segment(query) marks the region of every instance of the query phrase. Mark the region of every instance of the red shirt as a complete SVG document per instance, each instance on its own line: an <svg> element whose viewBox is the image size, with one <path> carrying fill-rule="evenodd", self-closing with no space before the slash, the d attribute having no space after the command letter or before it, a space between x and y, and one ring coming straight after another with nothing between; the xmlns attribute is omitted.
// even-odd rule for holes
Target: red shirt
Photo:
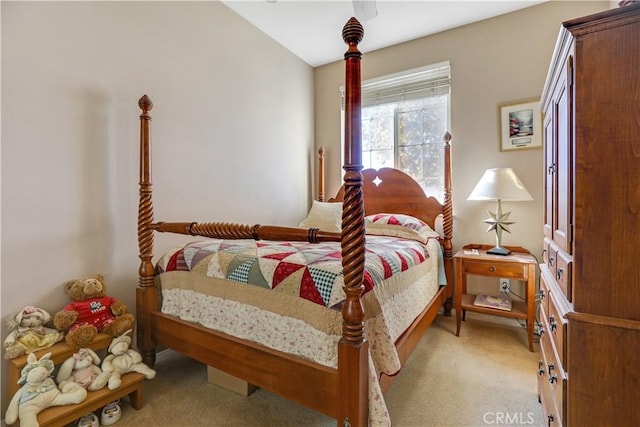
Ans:
<svg viewBox="0 0 640 427"><path fill-rule="evenodd" d="M78 313L78 317L74 325L74 329L83 324L89 324L94 326L99 330L101 330L111 323L115 316L111 313L110 306L116 302L115 298L107 296L103 296L82 301L69 303L64 309L66 311L75 311Z"/></svg>

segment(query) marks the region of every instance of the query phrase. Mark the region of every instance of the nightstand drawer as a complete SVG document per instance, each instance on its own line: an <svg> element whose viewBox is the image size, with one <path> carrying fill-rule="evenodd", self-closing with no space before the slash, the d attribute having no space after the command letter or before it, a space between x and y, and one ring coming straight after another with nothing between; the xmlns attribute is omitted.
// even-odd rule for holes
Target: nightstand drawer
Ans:
<svg viewBox="0 0 640 427"><path fill-rule="evenodd" d="M526 280L527 276L527 265L520 263L493 262L490 260L483 261L479 260L472 260L466 259L464 265L464 272L467 274L517 279L520 280Z"/></svg>

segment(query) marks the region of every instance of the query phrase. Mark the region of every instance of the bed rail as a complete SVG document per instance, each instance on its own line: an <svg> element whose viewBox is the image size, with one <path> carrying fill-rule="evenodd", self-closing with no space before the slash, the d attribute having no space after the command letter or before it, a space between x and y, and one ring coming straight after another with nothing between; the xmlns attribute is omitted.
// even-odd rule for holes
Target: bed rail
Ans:
<svg viewBox="0 0 640 427"><path fill-rule="evenodd" d="M252 226L240 224L221 222L206 223L190 222L159 222L148 225L154 231L222 239L243 239L266 240L306 241L310 243L317 243L333 241L337 242L341 240L341 233L321 231L317 228L305 228L262 225L257 224Z"/></svg>

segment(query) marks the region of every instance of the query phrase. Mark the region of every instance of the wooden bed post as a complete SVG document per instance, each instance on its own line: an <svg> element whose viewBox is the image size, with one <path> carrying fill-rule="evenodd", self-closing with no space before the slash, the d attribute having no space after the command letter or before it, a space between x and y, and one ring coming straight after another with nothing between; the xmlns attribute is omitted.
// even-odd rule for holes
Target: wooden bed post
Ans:
<svg viewBox="0 0 640 427"><path fill-rule="evenodd" d="M153 229L149 227L153 221L153 212L150 151L150 125L151 117L149 112L153 107L153 102L145 95L140 98L138 105L142 111L140 118L140 166L139 189L138 232L139 257L141 261L139 269L139 285L136 291L137 327L137 345L145 362L152 367L155 363L155 344L151 336L151 321L150 312L157 308L158 297L156 287L154 283L154 267L152 263L153 251Z"/></svg>
<svg viewBox="0 0 640 427"><path fill-rule="evenodd" d="M368 422L368 344L364 336L364 311L360 298L364 290L363 281L365 250L364 206L362 189L361 138L361 88L360 65L362 55L357 46L364 36L363 26L353 17L346 23L342 33L344 42L349 46L344 56L346 61L345 94L345 139L344 190L341 242L344 277L344 290L346 297L342 312L343 318L343 334L338 346L338 410L337 425L345 427L367 426Z"/></svg>
<svg viewBox="0 0 640 427"><path fill-rule="evenodd" d="M318 187L318 201L323 202L325 201L325 167L324 163L325 157L325 151L324 147L320 147L318 151L319 158L318 159L318 165L319 169L318 174L318 178L319 182Z"/></svg>
<svg viewBox="0 0 640 427"><path fill-rule="evenodd" d="M444 140L444 154L445 160L444 167L445 171L444 192L443 223L443 254L445 266L445 274L449 281L455 280L453 261L453 247L452 243L453 223L452 200L451 158L451 134L445 131ZM450 316L453 303L453 295L454 283L448 283L445 293L446 299L444 306L444 311L446 316Z"/></svg>

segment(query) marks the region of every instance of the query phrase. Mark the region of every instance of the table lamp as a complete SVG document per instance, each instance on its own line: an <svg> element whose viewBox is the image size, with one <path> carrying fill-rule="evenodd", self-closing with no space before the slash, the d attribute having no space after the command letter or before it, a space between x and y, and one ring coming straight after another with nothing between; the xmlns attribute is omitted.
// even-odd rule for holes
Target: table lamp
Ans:
<svg viewBox="0 0 640 427"><path fill-rule="evenodd" d="M487 169L467 199L468 200L486 200L497 201L497 209L495 213L488 212L489 218L483 221L489 225L487 232L495 229L496 235L496 246L486 252L490 254L503 255L509 255L511 251L502 247L501 243L502 239L502 231L510 232L509 228L514 222L508 220L511 212L503 213L501 203L503 201L528 201L533 200L532 197L513 170L510 168L492 168Z"/></svg>

